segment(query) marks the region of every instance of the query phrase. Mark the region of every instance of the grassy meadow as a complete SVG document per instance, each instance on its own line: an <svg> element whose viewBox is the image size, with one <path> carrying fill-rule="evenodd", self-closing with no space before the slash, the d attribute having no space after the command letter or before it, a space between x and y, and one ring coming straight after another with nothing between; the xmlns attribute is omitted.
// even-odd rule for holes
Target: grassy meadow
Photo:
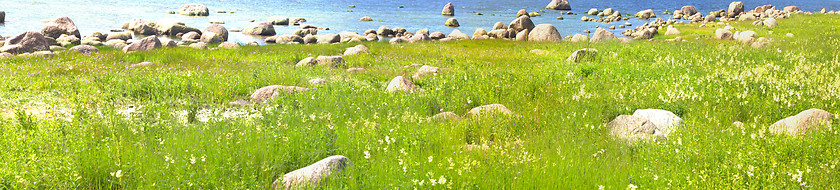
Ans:
<svg viewBox="0 0 840 190"><path fill-rule="evenodd" d="M493 40L419 43L413 44L364 43L372 53L344 57L346 63L337 68L293 66L303 58L321 55L338 55L356 44L246 46L236 50L196 50L188 48L169 48L129 54L105 47L90 55L67 53L48 58L13 58L0 60L0 160L0 189L267 189L278 177L331 155L345 155L353 162L349 168L318 186L325 189L765 189L840 189L840 129L829 127L797 138L768 133L768 125L812 107L838 114L840 108L840 17L816 14L780 19L778 28L769 29L744 22L730 22L738 31L753 30L758 36L772 39L771 45L757 49L735 41L714 40L714 30L722 25L677 24L686 42L662 42L676 36L657 36L654 41L591 43L539 43ZM619 115L647 108L666 109L678 115L687 123L664 140L628 143L609 136L607 123ZM278 96L267 104L241 107L227 105L234 100L248 100L253 90L272 84L311 88L303 93ZM428 119L437 113L449 111L462 115L476 106L502 103L515 115L442 122ZM425 91L418 93L385 93L389 81L396 76L410 77L422 65L441 67L441 74L412 81ZM565 60L574 50L593 47L600 52L595 62L573 63ZM314 77L329 81L321 86L308 83ZM157 63L148 67L129 67L143 61ZM345 68L364 67L363 73L348 73ZM529 53L534 49L546 50L544 55ZM736 121L746 123L742 128L731 124Z"/></svg>

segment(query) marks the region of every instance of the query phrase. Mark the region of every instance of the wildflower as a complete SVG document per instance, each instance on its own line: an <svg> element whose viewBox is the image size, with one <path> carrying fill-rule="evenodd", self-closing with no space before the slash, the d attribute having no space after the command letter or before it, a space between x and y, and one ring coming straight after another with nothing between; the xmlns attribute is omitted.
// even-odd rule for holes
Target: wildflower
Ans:
<svg viewBox="0 0 840 190"><path fill-rule="evenodd" d="M439 180L438 178L438 183L443 185L444 184L445 184L447 180L444 176L440 176Z"/></svg>
<svg viewBox="0 0 840 190"><path fill-rule="evenodd" d="M370 154L369 151L365 151L363 152L365 156L364 157L365 159L369 159L370 158Z"/></svg>
<svg viewBox="0 0 840 190"><path fill-rule="evenodd" d="M628 190L634 190L638 188L638 187L632 184L629 184L627 187Z"/></svg>
<svg viewBox="0 0 840 190"><path fill-rule="evenodd" d="M117 170L119 171L113 172L110 173L112 177L113 176L117 178L121 178L123 175L121 170Z"/></svg>
<svg viewBox="0 0 840 190"><path fill-rule="evenodd" d="M432 162L433 160L433 156L429 156L428 158L428 162Z"/></svg>
<svg viewBox="0 0 840 190"><path fill-rule="evenodd" d="M605 190L605 186L603 185L599 185L598 188L598 190Z"/></svg>

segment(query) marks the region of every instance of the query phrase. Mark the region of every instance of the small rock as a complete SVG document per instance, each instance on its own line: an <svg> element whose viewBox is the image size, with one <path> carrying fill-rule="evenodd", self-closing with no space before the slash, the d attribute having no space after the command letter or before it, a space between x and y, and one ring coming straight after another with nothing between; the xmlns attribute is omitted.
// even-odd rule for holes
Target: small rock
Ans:
<svg viewBox="0 0 840 190"><path fill-rule="evenodd" d="M510 110L503 105L501 104L491 104L489 105L485 105L477 107L472 109L466 113L466 116L471 118L487 116L494 115L494 114L511 115L513 114Z"/></svg>
<svg viewBox="0 0 840 190"><path fill-rule="evenodd" d="M178 10L179 14L187 16L208 16L209 14L209 9L205 6L201 4L187 4L180 6Z"/></svg>
<svg viewBox="0 0 840 190"><path fill-rule="evenodd" d="M577 63L584 62L591 62L597 60L598 52L598 50L593 48L583 48L585 49L581 49L577 50L570 55L567 60L573 62Z"/></svg>
<svg viewBox="0 0 840 190"><path fill-rule="evenodd" d="M80 46L75 46L69 49L72 51L74 51L80 53L89 53L96 52L100 51L96 47L88 45L78 45Z"/></svg>
<svg viewBox="0 0 840 190"><path fill-rule="evenodd" d="M450 18L445 22L445 26L452 27L459 27L460 25L458 21L456 21L458 20L454 18Z"/></svg>
<svg viewBox="0 0 840 190"><path fill-rule="evenodd" d="M258 103L262 103L272 99L277 95L281 93L290 94L304 92L309 89L293 86L272 85L258 89L251 95L250 102Z"/></svg>
<svg viewBox="0 0 840 190"><path fill-rule="evenodd" d="M432 120L437 121L451 121L460 120L460 116L452 112L441 112L443 113L439 113L431 117Z"/></svg>
<svg viewBox="0 0 840 190"><path fill-rule="evenodd" d="M450 2L443 7L442 12L441 14L445 16L454 16L455 14L455 9L454 5Z"/></svg>
<svg viewBox="0 0 840 190"><path fill-rule="evenodd" d="M393 79L390 82L386 89L387 92L402 92L411 93L419 91L419 88L410 81L405 78L401 76L398 76Z"/></svg>

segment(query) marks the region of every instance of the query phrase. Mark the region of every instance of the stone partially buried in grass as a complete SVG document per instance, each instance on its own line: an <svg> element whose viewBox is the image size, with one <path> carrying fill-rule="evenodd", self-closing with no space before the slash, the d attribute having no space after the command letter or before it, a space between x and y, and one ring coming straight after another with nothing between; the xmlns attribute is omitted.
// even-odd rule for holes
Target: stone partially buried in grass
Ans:
<svg viewBox="0 0 840 190"><path fill-rule="evenodd" d="M620 115L608 124L610 134L618 138L633 141L648 139L652 138L655 132L656 127L650 120L643 118L630 115Z"/></svg>
<svg viewBox="0 0 840 190"><path fill-rule="evenodd" d="M678 127L684 125L684 123L682 119L670 111L658 109L642 109L636 110L633 114L633 116L647 119L651 121L656 127L655 135L663 137L666 137L673 131Z"/></svg>
<svg viewBox="0 0 840 190"><path fill-rule="evenodd" d="M770 132L775 134L784 135L803 135L817 129L818 127L823 126L831 126L831 122L835 117L834 115L826 111L819 109L811 109L800 112L798 115L788 117L778 121L769 127Z"/></svg>
<svg viewBox="0 0 840 190"><path fill-rule="evenodd" d="M466 113L466 117L475 118L476 118L493 115L513 115L513 113L507 108L504 105L500 104L492 104L488 105L485 105L477 107L472 109Z"/></svg>
<svg viewBox="0 0 840 190"><path fill-rule="evenodd" d="M440 68L427 65L423 65L422 67L418 69L418 71L411 77L415 80L419 80L426 76L431 75L436 75L440 72Z"/></svg>
<svg viewBox="0 0 840 190"><path fill-rule="evenodd" d="M439 113L431 117L432 120L437 121L449 121L460 120L460 116L452 112L441 112L443 113Z"/></svg>
<svg viewBox="0 0 840 190"><path fill-rule="evenodd" d="M570 55L567 60L571 62L579 63L582 62L591 62L597 60L598 50L593 48L583 48L585 49L581 49L577 50Z"/></svg>
<svg viewBox="0 0 840 190"><path fill-rule="evenodd" d="M317 187L320 182L324 181L331 176L344 171L346 167L350 166L351 162L349 158L339 155L331 156L321 160L313 164L288 173L273 182L271 189L278 190L301 189Z"/></svg>
<svg viewBox="0 0 840 190"><path fill-rule="evenodd" d="M386 89L387 92L391 93L395 92L399 92L412 93L417 92L421 89L414 84L412 82L401 76L398 76L391 80Z"/></svg>
<svg viewBox="0 0 840 190"><path fill-rule="evenodd" d="M347 48L343 54L345 56L355 55L360 54L364 54L369 53L369 49L365 46L360 44L353 47Z"/></svg>
<svg viewBox="0 0 840 190"><path fill-rule="evenodd" d="M262 103L272 99L277 95L281 93L290 94L304 92L309 89L293 86L273 85L258 89L251 95L250 102L257 103Z"/></svg>

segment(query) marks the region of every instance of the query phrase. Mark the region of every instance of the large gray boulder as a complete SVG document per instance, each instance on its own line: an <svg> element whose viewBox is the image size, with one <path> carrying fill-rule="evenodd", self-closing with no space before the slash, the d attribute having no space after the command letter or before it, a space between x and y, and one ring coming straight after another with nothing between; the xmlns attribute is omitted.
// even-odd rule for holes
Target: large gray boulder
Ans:
<svg viewBox="0 0 840 190"><path fill-rule="evenodd" d="M80 32L74 23L70 18L66 17L60 17L49 22L41 31L45 36L50 37L56 39L60 37L63 34L75 36L78 38L81 38Z"/></svg>
<svg viewBox="0 0 840 190"><path fill-rule="evenodd" d="M677 128L685 124L682 119L670 111L658 109L641 109L637 110L633 113L633 116L646 119L653 123L656 127L655 131L655 135L663 137L666 137Z"/></svg>
<svg viewBox="0 0 840 190"><path fill-rule="evenodd" d="M726 29L717 29L715 32L715 38L719 40L732 40L733 38L733 33L730 31Z"/></svg>
<svg viewBox="0 0 840 190"><path fill-rule="evenodd" d="M545 42L562 42L562 37L558 31L553 25L549 24L538 24L528 35L528 41Z"/></svg>
<svg viewBox="0 0 840 190"><path fill-rule="evenodd" d="M202 4L198 4L192 3L194 4L185 4L179 7L178 12L180 15L191 16L208 16L209 14L209 9L205 6Z"/></svg>
<svg viewBox="0 0 840 190"><path fill-rule="evenodd" d="M441 14L445 16L454 16L455 10L455 9L452 3L450 2L444 6Z"/></svg>
<svg viewBox="0 0 840 190"><path fill-rule="evenodd" d="M276 190L304 189L317 187L320 182L324 181L329 177L345 170L345 168L351 165L350 159L345 156L337 155L335 156L331 156L321 160L313 164L288 173L284 175L273 183L271 189Z"/></svg>
<svg viewBox="0 0 840 190"><path fill-rule="evenodd" d="M202 42L209 44L215 44L220 43L225 41L225 39L220 35L214 32L204 32L201 36L199 41Z"/></svg>
<svg viewBox="0 0 840 190"><path fill-rule="evenodd" d="M162 47L162 42L155 36L148 36L138 41L134 42L123 48L123 52L127 53L131 52L142 51L147 51L155 49Z"/></svg>
<svg viewBox="0 0 840 190"><path fill-rule="evenodd" d="M276 34L276 32L272 24L270 23L265 22L261 23L254 23L242 30L241 32L246 35L253 35L268 36L272 36Z"/></svg>
<svg viewBox="0 0 840 190"><path fill-rule="evenodd" d="M203 33L212 32L217 34L222 37L224 41L227 41L228 40L229 32L224 26L217 24L213 24L207 27L206 27Z"/></svg>
<svg viewBox="0 0 840 190"><path fill-rule="evenodd" d="M526 29L530 31L532 31L535 26L529 16L525 15L523 15L512 21L509 25L509 29L514 29L516 33L518 33Z"/></svg>
<svg viewBox="0 0 840 190"><path fill-rule="evenodd" d="M29 32L25 32L21 34L8 39L2 47L0 47L0 52L5 52L15 54L27 53L31 53L39 51L45 51L50 50L49 44L45 38L41 33L31 31Z"/></svg>
<svg viewBox="0 0 840 190"><path fill-rule="evenodd" d="M341 42L341 38L339 34L321 34L316 36L317 38L317 43L320 44L328 44L337 43Z"/></svg>
<svg viewBox="0 0 840 190"><path fill-rule="evenodd" d="M615 40L618 38L613 33L606 30L602 28L598 28L593 34L593 36L590 40L590 42L601 42L613 40Z"/></svg>
<svg viewBox="0 0 840 190"><path fill-rule="evenodd" d="M448 37L458 40L470 40L470 37L466 34L457 29L455 29L450 33Z"/></svg>
<svg viewBox="0 0 840 190"><path fill-rule="evenodd" d="M558 10L571 10L571 7L568 1L569 0L552 0L545 8L545 9Z"/></svg>
<svg viewBox="0 0 840 190"><path fill-rule="evenodd" d="M695 6L686 5L688 6L683 6L680 10L680 11L683 15L690 16L694 15L699 12Z"/></svg>
<svg viewBox="0 0 840 190"><path fill-rule="evenodd" d="M309 89L294 86L272 85L258 89L252 94L250 98L250 102L255 103L262 103L272 99L279 94L283 93L284 94L292 94L297 93L304 92Z"/></svg>
<svg viewBox="0 0 840 190"><path fill-rule="evenodd" d="M727 10L727 17L732 18L734 18L739 15L744 13L744 4L740 1L731 2Z"/></svg>
<svg viewBox="0 0 840 190"><path fill-rule="evenodd" d="M639 12L635 14L635 18L636 17L640 19L645 19L645 20L656 17L656 16L653 10L652 9L648 9Z"/></svg>
<svg viewBox="0 0 840 190"><path fill-rule="evenodd" d="M830 127L832 121L835 117L834 115L826 111L819 109L811 109L800 112L798 115L788 117L778 121L769 127L770 132L775 134L784 135L802 135L817 129L819 127L823 126Z"/></svg>

